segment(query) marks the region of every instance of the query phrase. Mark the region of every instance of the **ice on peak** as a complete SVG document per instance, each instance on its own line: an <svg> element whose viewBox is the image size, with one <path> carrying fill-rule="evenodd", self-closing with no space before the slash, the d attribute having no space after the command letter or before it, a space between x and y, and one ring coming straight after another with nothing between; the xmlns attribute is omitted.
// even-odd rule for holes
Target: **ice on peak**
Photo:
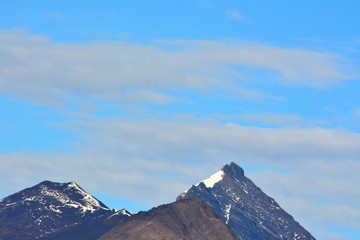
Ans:
<svg viewBox="0 0 360 240"><path fill-rule="evenodd" d="M106 206L102 205L98 200L88 193L84 191L81 187L74 182L64 183L60 183L45 181L40 185L41 189L41 195L48 196L56 199L64 206L75 208L79 209L83 214L88 211L93 212L100 209L109 210ZM80 200L73 199L68 193L70 192L75 192L81 196ZM59 189L58 187L62 187ZM65 186L65 190L63 189Z"/></svg>
<svg viewBox="0 0 360 240"><path fill-rule="evenodd" d="M212 175L208 178L195 185L195 186L199 186L199 185L201 182L205 184L204 185L208 188L213 188L216 183L222 180L225 174L223 170L221 170Z"/></svg>
<svg viewBox="0 0 360 240"><path fill-rule="evenodd" d="M68 187L73 188L79 192L83 197L83 199L86 203L84 204L88 205L86 207L92 211L94 211L94 207L103 209L108 210L108 208L106 207L101 206L100 202L95 198L93 196L86 192L74 182L70 182L68 185Z"/></svg>
<svg viewBox="0 0 360 240"><path fill-rule="evenodd" d="M73 182L69 182L67 185L67 187L74 188L78 190L83 191L79 186L79 184L78 186L75 182L71 181Z"/></svg>

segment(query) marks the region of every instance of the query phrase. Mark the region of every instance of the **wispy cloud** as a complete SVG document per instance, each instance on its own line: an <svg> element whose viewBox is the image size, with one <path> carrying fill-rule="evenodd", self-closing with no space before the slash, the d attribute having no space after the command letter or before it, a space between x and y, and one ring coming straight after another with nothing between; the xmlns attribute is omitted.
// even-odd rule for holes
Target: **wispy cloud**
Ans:
<svg viewBox="0 0 360 240"><path fill-rule="evenodd" d="M360 117L360 108L357 108L353 109L353 114L359 121Z"/></svg>
<svg viewBox="0 0 360 240"><path fill-rule="evenodd" d="M66 15L62 13L58 12L49 12L45 14L46 16L47 17L53 20L64 20L66 17Z"/></svg>
<svg viewBox="0 0 360 240"><path fill-rule="evenodd" d="M302 121L300 117L292 114L278 114L267 113L263 114L240 114L232 117L236 119L237 118L247 121L253 122L256 123L262 123L274 125L282 125L280 126L289 125L297 125Z"/></svg>
<svg viewBox="0 0 360 240"><path fill-rule="evenodd" d="M227 15L229 17L235 20L240 21L244 20L244 17L238 12L232 9L226 9L225 12Z"/></svg>
<svg viewBox="0 0 360 240"><path fill-rule="evenodd" d="M76 94L90 97L117 100L125 100L131 98L158 103L168 103L171 98L167 92L188 89L199 91L209 91L220 88L230 92L238 89L237 96L249 97L248 93L255 93L257 89L247 89L242 87L242 82L249 77L243 69L256 69L264 72L267 76L267 81L274 81L287 84L301 84L314 87L327 86L351 78L342 67L342 57L333 53L326 53L300 49L292 49L247 42L231 41L170 41L151 45L131 44L124 42L97 42L77 44L63 43L55 43L42 36L34 36L18 31L1 31L0 36L0 59L2 63L0 73L0 92L6 94L33 100L44 98L47 101L60 99L69 94ZM257 92L258 96L267 94ZM130 98L129 90L133 91Z"/></svg>

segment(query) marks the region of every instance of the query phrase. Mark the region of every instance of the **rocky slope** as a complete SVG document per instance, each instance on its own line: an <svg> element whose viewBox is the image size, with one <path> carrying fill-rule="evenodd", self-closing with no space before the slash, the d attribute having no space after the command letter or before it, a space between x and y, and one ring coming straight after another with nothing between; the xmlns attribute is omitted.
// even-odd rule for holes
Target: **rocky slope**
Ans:
<svg viewBox="0 0 360 240"><path fill-rule="evenodd" d="M95 222L96 220L105 219L116 213L115 211L110 209L102 203L79 187L76 183L72 182L68 183L57 183L45 181L33 187L28 188L5 198L0 201L0 240L19 240L36 239L42 237L46 237L50 235L64 231L81 224ZM120 214L124 217L127 216Z"/></svg>
<svg viewBox="0 0 360 240"><path fill-rule="evenodd" d="M153 209L148 212L139 213L124 223L119 225L101 237L100 240L185 240L239 240L236 236L220 218L216 215L211 207L199 198L192 198L194 199L181 200L171 204L163 205Z"/></svg>
<svg viewBox="0 0 360 240"><path fill-rule="evenodd" d="M241 240L278 240L282 239L301 240L311 240L316 239L276 203L275 200L268 196L249 179L245 177L243 169L234 163L231 163L226 165L219 171L207 179L193 186L178 197L177 200L199 197L208 203L218 215L236 234Z"/></svg>

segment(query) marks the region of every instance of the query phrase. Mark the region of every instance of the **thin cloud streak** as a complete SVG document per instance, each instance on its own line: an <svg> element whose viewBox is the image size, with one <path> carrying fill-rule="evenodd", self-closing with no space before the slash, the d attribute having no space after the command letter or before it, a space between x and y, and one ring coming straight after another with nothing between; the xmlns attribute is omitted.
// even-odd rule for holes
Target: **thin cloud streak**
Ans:
<svg viewBox="0 0 360 240"><path fill-rule="evenodd" d="M62 100L66 95L73 94L95 98L102 98L120 101L134 99L147 102L166 104L172 101L170 91L180 91L188 89L199 91L210 91L217 88L221 88L229 92L239 89L236 94L245 97L267 95L252 89L244 89L241 84L250 77L240 68L256 69L263 70L268 76L266 81L275 81L282 84L300 84L315 87L325 87L352 77L342 67L342 57L332 53L325 53L300 49L291 49L246 42L228 41L170 41L153 45L130 44L125 42L95 42L78 44L54 43L45 37L32 35L19 31L1 31L0 36L0 60L3 64L0 68L0 93L28 100L49 102ZM133 91L131 96L126 93ZM256 81L265 81L258 78Z"/></svg>
<svg viewBox="0 0 360 240"><path fill-rule="evenodd" d="M226 9L225 12L227 15L229 17L235 20L240 21L244 20L244 17L238 12L232 9Z"/></svg>

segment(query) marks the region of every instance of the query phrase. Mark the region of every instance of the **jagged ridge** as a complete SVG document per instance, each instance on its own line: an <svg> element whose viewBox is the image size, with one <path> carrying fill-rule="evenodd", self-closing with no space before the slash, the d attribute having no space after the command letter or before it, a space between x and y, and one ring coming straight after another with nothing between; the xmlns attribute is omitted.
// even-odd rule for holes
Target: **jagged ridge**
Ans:
<svg viewBox="0 0 360 240"><path fill-rule="evenodd" d="M234 163L231 163L226 165L219 171L210 177L193 186L178 197L177 200L198 197L204 200L211 205L219 216L241 239L246 240L258 239L259 240L302 239L311 240L316 239L307 231L276 203L275 200L268 196L249 179L245 177L243 169Z"/></svg>
<svg viewBox="0 0 360 240"><path fill-rule="evenodd" d="M109 208L101 202L86 192L74 182L64 183L60 183L45 181L33 187L28 188L7 197L0 201L0 238L4 240L14 240L19 239L23 240L39 238L62 231L89 220L111 215L116 212Z"/></svg>

